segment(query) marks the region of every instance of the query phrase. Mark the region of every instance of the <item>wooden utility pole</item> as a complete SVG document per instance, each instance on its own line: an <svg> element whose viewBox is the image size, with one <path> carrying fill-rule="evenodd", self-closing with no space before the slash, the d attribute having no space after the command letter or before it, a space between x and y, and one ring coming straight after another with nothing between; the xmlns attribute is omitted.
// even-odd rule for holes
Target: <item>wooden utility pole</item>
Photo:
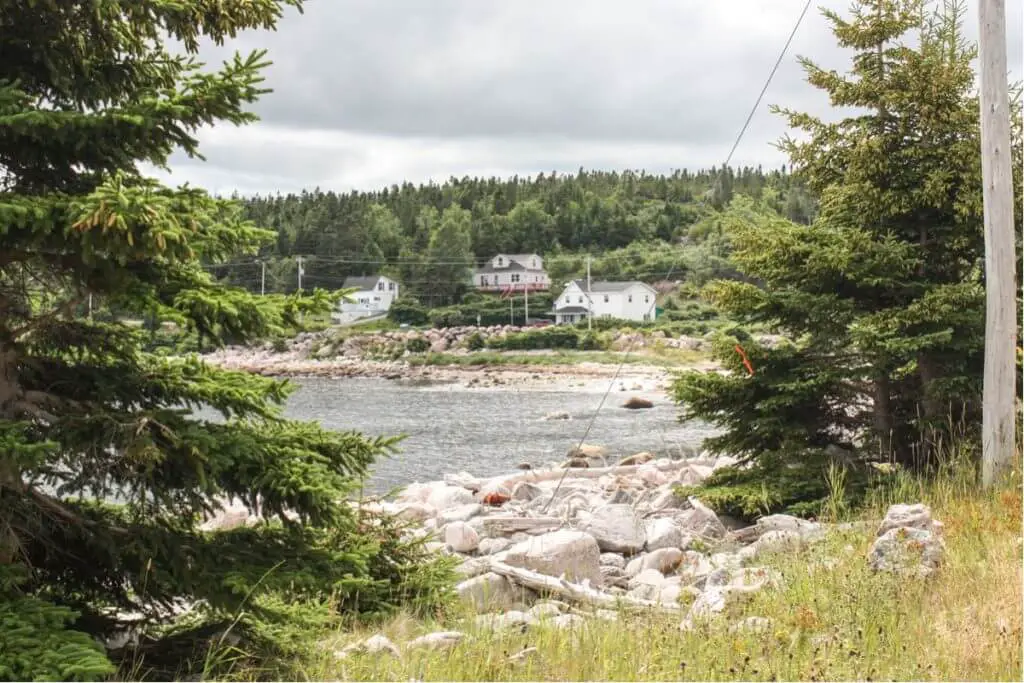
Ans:
<svg viewBox="0 0 1024 683"><path fill-rule="evenodd" d="M985 249L986 310L983 407L982 480L985 487L995 485L1012 466L1016 450L1015 427L1016 364L1015 353L1017 332L1015 271L1016 267L1014 223L1005 8L1005 0L980 0L979 10L980 28L979 55L981 82L980 111Z"/></svg>

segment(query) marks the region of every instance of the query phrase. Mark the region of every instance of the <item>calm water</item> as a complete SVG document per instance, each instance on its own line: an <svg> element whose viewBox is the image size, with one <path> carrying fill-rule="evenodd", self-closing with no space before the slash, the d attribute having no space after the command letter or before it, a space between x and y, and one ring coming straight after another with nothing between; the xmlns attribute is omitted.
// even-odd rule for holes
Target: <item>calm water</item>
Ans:
<svg viewBox="0 0 1024 683"><path fill-rule="evenodd" d="M355 429L368 435L406 435L397 455L376 463L366 489L375 493L416 481L437 480L445 474L465 470L483 476L505 473L524 461L537 465L561 459L579 443L601 402L602 394L559 391L518 391L513 388L468 390L452 385L429 385L371 379L302 379L293 381L300 387L290 399L285 412L289 417L318 421L326 428L341 430ZM607 446L613 455L626 455L645 450L660 453L679 452L680 448L696 448L713 431L704 424L682 424L677 421L678 408L663 397L646 395L656 402L653 409L632 411L619 407L627 395L613 390L601 410L585 442ZM571 420L542 420L546 414L561 410L571 414Z"/></svg>

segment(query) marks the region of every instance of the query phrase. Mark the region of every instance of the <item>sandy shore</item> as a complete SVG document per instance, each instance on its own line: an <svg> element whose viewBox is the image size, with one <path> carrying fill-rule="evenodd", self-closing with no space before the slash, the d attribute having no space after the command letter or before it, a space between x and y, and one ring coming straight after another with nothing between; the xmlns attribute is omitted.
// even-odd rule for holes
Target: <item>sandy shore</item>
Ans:
<svg viewBox="0 0 1024 683"><path fill-rule="evenodd" d="M613 390L660 394L666 392L672 380L672 372L663 367L633 363L621 365L587 362L570 364L532 365L453 365L436 366L412 365L403 361L375 361L362 359L340 358L321 360L306 358L295 352L278 353L263 351L227 349L203 356L206 362L228 369L242 370L266 376L293 378L372 378L402 381L436 383L459 388L480 390L501 388L558 391L604 392L614 379ZM714 370L716 366L710 361L672 369Z"/></svg>

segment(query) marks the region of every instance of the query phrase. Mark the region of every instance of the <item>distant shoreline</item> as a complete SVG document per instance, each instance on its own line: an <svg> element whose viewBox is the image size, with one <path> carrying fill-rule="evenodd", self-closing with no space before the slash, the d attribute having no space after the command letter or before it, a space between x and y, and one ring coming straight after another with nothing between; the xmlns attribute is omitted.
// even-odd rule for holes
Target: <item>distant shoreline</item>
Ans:
<svg viewBox="0 0 1024 683"><path fill-rule="evenodd" d="M613 390L663 394L669 391L673 372L684 370L714 370L718 367L711 361L701 361L673 366L645 362L642 357L629 358L621 365L607 360L607 353L600 357L602 362L589 361L586 352L561 357L555 362L538 353L534 362L519 363L520 356L509 354L507 363L482 362L477 364L467 361L473 354L458 357L458 362L447 363L444 358L409 363L405 360L385 361L347 358L317 359L305 358L296 353L246 349L225 349L202 356L203 360L218 367L286 379L319 378L341 379L350 378L367 378L400 381L419 381L460 386L465 389L493 389L508 388L559 391L607 391L610 380L615 379Z"/></svg>

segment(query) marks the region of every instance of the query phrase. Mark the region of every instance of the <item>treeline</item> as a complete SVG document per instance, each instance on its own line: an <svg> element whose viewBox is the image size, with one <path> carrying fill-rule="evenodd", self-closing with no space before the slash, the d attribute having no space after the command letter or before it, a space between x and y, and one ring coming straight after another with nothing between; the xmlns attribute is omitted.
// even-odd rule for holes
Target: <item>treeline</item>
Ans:
<svg viewBox="0 0 1024 683"><path fill-rule="evenodd" d="M299 286L298 263L303 260L302 288L339 288L347 276L382 272L398 278L409 292L431 305L449 305L461 298L471 267L496 253L536 252L548 256L553 278L578 275L583 252L601 254L638 245L698 245L714 234L715 216L737 196L746 196L795 221L808 223L816 209L810 194L783 169L725 168L693 172L681 170L667 176L638 172L580 171L574 175L540 174L533 178L453 178L443 183L394 185L376 192L335 193L316 190L294 194L242 198L247 218L278 233L277 241L260 255L267 266L249 260L217 269L217 274L252 290L291 292ZM608 273L595 276L612 277L629 273L629 264L606 262ZM648 279L654 274L632 272L632 276ZM663 276L671 270L657 265Z"/></svg>

